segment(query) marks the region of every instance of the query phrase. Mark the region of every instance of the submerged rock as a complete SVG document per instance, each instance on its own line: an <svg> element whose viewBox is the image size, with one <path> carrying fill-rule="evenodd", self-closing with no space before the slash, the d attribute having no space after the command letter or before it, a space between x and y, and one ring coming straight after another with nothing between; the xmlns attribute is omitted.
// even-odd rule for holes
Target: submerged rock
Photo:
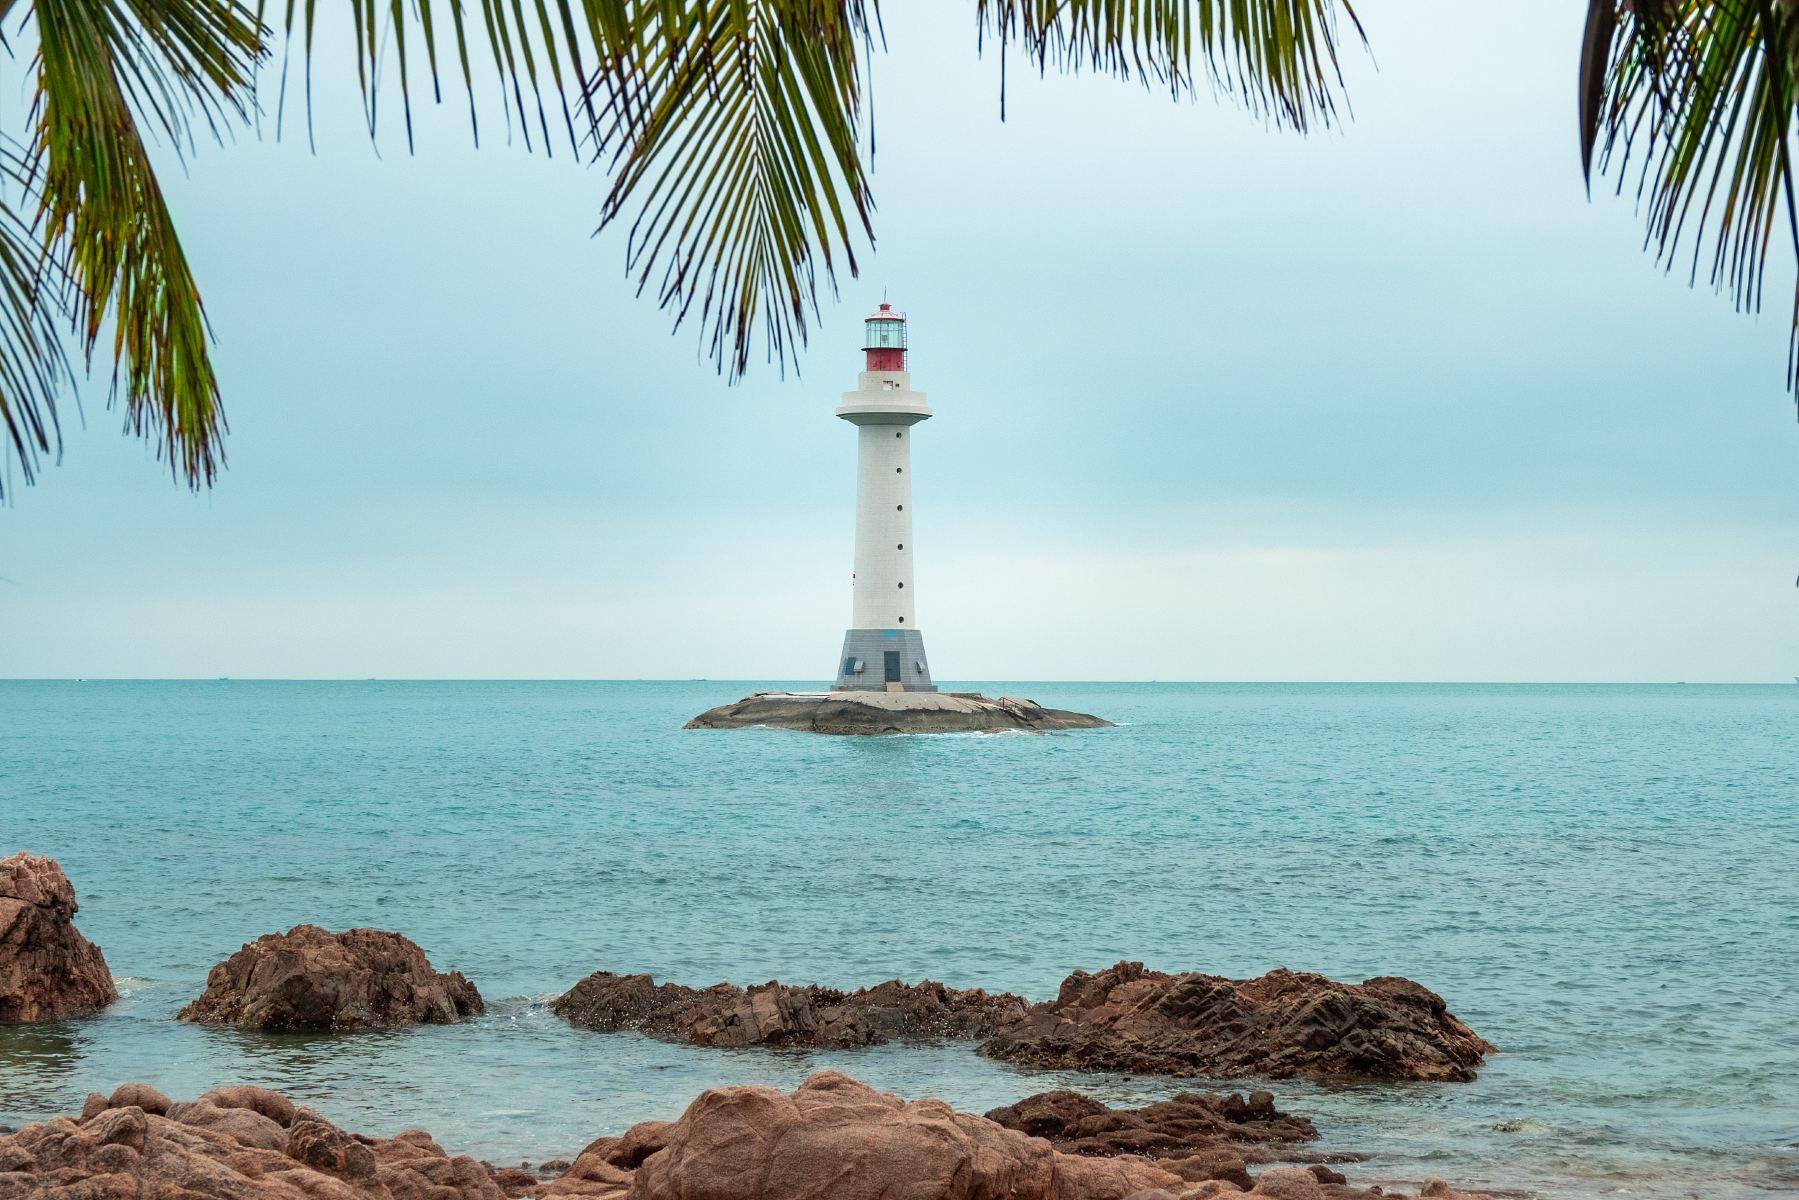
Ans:
<svg viewBox="0 0 1799 1200"><path fill-rule="evenodd" d="M980 1038L1022 1017L1028 1002L1009 993L990 994L981 989L957 990L929 980L910 986L897 979L852 992L812 985L790 986L774 981L748 989L724 982L700 990L676 984L657 984L646 974L623 976L597 971L551 1003L552 1010L577 1026L600 1031L630 1030L669 1040L728 1047L756 1045L846 1048L908 1038Z"/></svg>
<svg viewBox="0 0 1799 1200"><path fill-rule="evenodd" d="M94 1012L119 998L101 950L78 932L72 922L78 906L72 885L56 861L22 851L0 861L0 1022L26 1022L59 1018Z"/></svg>
<svg viewBox="0 0 1799 1200"><path fill-rule="evenodd" d="M1443 998L1408 979L1381 976L1352 986L1315 974L1278 970L1242 982L1198 973L1169 974L1145 970L1141 963L1125 962L1094 975L1078 971L1063 982L1057 999L1032 1006L1021 1020L999 1031L979 1048L989 1057L1038 1066L1188 1076L1346 1077L1387 1080L1470 1080L1492 1046L1447 1011Z"/></svg>
<svg viewBox="0 0 1799 1200"><path fill-rule="evenodd" d="M1044 1138L1062 1152L1108 1158L1128 1153L1156 1160L1157 1165L1189 1181L1231 1180L1246 1190L1253 1186L1247 1165L1295 1158L1294 1145L1318 1139L1318 1132L1309 1120L1277 1111L1271 1093L1254 1091L1250 1096L1186 1093L1138 1108L1113 1108L1075 1091L1059 1090L1034 1095L986 1114L987 1119L1032 1136Z"/></svg>
<svg viewBox="0 0 1799 1200"><path fill-rule="evenodd" d="M210 970L204 994L177 1013L180 1020L205 1024L231 1024L269 1032L351 1030L422 1024L450 1024L484 1011L477 988L458 972L437 973L417 945L398 933L358 928L336 933L304 923L284 933L265 934Z"/></svg>
<svg viewBox="0 0 1799 1200"><path fill-rule="evenodd" d="M221 1088L190 1102L174 1102L141 1083L90 1096L79 1118L58 1117L0 1138L0 1196L42 1200L507 1200L895 1200L1188 1200L1242 1194L1288 1200L1361 1200L1379 1193L1346 1187L1328 1168L1275 1167L1255 1175L1246 1194L1237 1180L1213 1178L1197 1182L1178 1173L1179 1160L1157 1163L1139 1157L1067 1154L1041 1138L929 1099L907 1102L830 1071L816 1073L790 1094L763 1087L724 1087L703 1092L674 1122L648 1122L591 1143L555 1177L448 1154L422 1129L382 1138L348 1132L277 1093L254 1087ZM1463 1195L1434 1180L1419 1194L1439 1200L1458 1200ZM1253 1097L1239 1126L1256 1124Z"/></svg>
<svg viewBox="0 0 1799 1200"><path fill-rule="evenodd" d="M709 710L688 722L684 728L724 729L760 726L831 734L864 735L911 733L1040 731L1109 727L1112 722L1090 715L1043 707L1030 700L1014 697L990 698L970 693L883 692L853 691L809 693L758 693L734 703Z"/></svg>

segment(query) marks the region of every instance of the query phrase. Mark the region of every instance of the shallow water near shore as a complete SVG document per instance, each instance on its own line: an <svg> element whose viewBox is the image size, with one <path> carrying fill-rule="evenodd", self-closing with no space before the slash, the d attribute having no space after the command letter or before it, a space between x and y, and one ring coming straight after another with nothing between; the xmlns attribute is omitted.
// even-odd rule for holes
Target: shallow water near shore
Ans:
<svg viewBox="0 0 1799 1200"><path fill-rule="evenodd" d="M1046 735L842 739L772 731L681 731L683 720L752 689L734 683L220 683L0 682L0 854L26 848L58 858L79 890L81 930L102 947L125 996L99 1018L0 1030L0 1124L77 1110L86 1092L141 1079L179 1097L235 1081L278 1087L350 1128L385 1134L420 1125L447 1147L504 1163L570 1156L593 1136L675 1114L704 1087L744 1081L788 1087L826 1065L907 1096L936 1095L975 1112L1057 1085L1133 1104L1188 1088L1252 1085L1030 1071L985 1060L958 1043L822 1053L708 1050L570 1029L543 1002L597 968L679 981L872 983L895 976L1049 996L1067 972L1121 960L1246 977L1283 965L1353 980L1389 973L1418 979L1500 1049L1473 1084L1331 1087L1291 1080L1269 1084L1281 1106L1316 1120L1326 1148L1369 1153L1353 1180L1445 1178L1554 1195L1761 1197L1799 1186L1799 687L1650 686L957 684L1115 718L1121 728ZM304 921L398 929L478 984L490 1011L469 1025L347 1037L276 1037L185 1026L169 1018L201 989L207 969L256 935Z"/></svg>

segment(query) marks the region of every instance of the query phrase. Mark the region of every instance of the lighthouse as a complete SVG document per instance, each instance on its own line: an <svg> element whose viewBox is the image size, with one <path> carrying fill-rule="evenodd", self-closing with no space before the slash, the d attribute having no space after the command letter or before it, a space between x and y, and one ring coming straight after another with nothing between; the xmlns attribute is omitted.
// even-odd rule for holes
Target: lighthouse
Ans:
<svg viewBox="0 0 1799 1200"><path fill-rule="evenodd" d="M911 390L906 316L885 303L865 320L864 363L854 390L843 393L835 414L857 428L857 480L852 615L829 691L766 691L703 712L685 724L688 729L780 728L830 734L946 733L1088 729L1112 724L1094 715L1046 707L1016 696L987 697L971 692L939 692L933 684L917 619L914 567L911 439L916 426L933 416L923 394Z"/></svg>
<svg viewBox="0 0 1799 1200"><path fill-rule="evenodd" d="M844 639L833 691L934 692L916 612L910 444L915 426L933 415L922 394L910 388L906 316L884 302L865 320L864 363L855 390L843 393L835 415L856 427L858 452L852 618Z"/></svg>

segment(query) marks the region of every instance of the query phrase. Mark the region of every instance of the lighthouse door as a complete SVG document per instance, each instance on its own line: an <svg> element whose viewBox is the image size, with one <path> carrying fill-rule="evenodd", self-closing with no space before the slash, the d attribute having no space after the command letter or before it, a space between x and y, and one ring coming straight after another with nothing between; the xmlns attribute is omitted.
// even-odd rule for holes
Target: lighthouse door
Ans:
<svg viewBox="0 0 1799 1200"><path fill-rule="evenodd" d="M899 651L884 651L884 669L885 683L896 683L901 682L901 656Z"/></svg>

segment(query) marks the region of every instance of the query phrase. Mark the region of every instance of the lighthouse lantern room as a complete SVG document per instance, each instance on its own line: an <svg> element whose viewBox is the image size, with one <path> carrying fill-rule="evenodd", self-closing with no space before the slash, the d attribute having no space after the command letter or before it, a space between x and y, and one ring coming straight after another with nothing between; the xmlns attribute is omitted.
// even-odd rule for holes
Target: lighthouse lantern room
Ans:
<svg viewBox="0 0 1799 1200"><path fill-rule="evenodd" d="M854 391L845 392L835 414L857 427L858 455L852 624L845 635L833 690L934 691L916 615L913 557L910 443L913 427L932 416L923 394L911 390L908 366L907 319L884 302L865 322L865 362Z"/></svg>

